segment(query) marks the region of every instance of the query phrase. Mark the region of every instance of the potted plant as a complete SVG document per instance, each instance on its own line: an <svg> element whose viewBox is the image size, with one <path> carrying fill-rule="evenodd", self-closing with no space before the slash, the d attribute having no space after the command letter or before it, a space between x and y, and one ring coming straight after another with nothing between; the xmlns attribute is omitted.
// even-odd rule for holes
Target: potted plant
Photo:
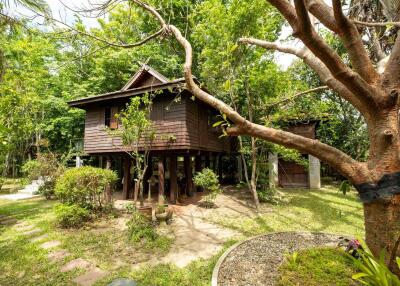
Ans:
<svg viewBox="0 0 400 286"><path fill-rule="evenodd" d="M152 206L139 206L137 209L139 212L148 217L152 217Z"/></svg>

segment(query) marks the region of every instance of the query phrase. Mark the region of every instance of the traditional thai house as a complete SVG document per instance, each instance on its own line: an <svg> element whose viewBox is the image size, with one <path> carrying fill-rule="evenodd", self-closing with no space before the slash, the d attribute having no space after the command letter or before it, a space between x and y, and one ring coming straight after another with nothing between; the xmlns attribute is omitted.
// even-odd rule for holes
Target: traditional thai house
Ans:
<svg viewBox="0 0 400 286"><path fill-rule="evenodd" d="M185 89L185 79L170 80L149 66L144 65L126 84L121 90L68 102L70 106L86 110L84 142L84 152L97 159L101 167L113 165L113 169L118 170L123 181L122 186L122 199L133 198L134 182L131 178L131 172L132 158L127 155L127 147L123 145L120 138L109 136L105 127L112 129L120 128L119 123L115 116L129 101L131 97L140 96L146 93L153 94L152 106L150 117L156 128L156 137L151 146L149 169L145 177L146 186L145 193L149 190L165 196L173 203L180 194L192 195L195 190L192 180L193 171L199 171L206 166L215 170L222 178L230 174L229 154L235 150L235 139L226 137L220 138L221 130L211 125L218 120L219 112L195 98ZM223 169L229 170L223 174Z"/></svg>

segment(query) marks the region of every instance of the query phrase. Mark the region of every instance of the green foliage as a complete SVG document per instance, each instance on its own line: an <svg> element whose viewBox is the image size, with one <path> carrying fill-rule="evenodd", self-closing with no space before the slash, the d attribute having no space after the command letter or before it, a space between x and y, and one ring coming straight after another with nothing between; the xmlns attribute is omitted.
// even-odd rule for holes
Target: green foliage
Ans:
<svg viewBox="0 0 400 286"><path fill-rule="evenodd" d="M209 192L204 198L205 203L211 206L212 206L214 201L216 197L221 191L219 182L218 177L219 176L215 174L213 170L208 168L204 168L201 172L199 172L194 176L193 180L195 185L198 186L202 187L204 190Z"/></svg>
<svg viewBox="0 0 400 286"><path fill-rule="evenodd" d="M1 178L0 179L0 191L2 187L5 182L5 179Z"/></svg>
<svg viewBox="0 0 400 286"><path fill-rule="evenodd" d="M173 240L167 236L158 234L155 227L152 222L150 218L149 218L137 211L134 211L131 218L127 223L128 229L128 236L131 241L139 244L149 249L156 249L162 252L167 252L171 245Z"/></svg>
<svg viewBox="0 0 400 286"><path fill-rule="evenodd" d="M277 204L279 203L279 199L277 195L278 193L278 191L274 188L264 188L262 189L258 189L257 192L259 199L260 202L266 203Z"/></svg>
<svg viewBox="0 0 400 286"><path fill-rule="evenodd" d="M156 231L149 218L137 211L132 214L132 215L131 219L127 222L129 239L133 241L134 242L146 242L153 241L157 239L158 235Z"/></svg>
<svg viewBox="0 0 400 286"><path fill-rule="evenodd" d="M277 285L282 286L293 286L297 285L318 286L331 286L329 285L344 286L355 285L351 278L351 276L355 271L350 260L342 250L330 248L317 248L313 249L302 250L286 256L286 260L279 268L280 277L278 278Z"/></svg>
<svg viewBox="0 0 400 286"><path fill-rule="evenodd" d="M398 277L390 271L385 262L385 252L383 249L378 259L372 253L366 244L362 242L363 250L358 250L360 257L359 259L349 255L351 258L356 268L360 271L352 276L353 279L360 282L361 284L366 285L373 286L377 285L392 286L400 286L400 281ZM397 259L397 263L399 263L399 259Z"/></svg>
<svg viewBox="0 0 400 286"><path fill-rule="evenodd" d="M77 228L81 227L84 223L90 219L90 214L89 210L74 204L69 205L65 204L59 204L54 207L54 211L56 215L57 222L61 227L66 228Z"/></svg>
<svg viewBox="0 0 400 286"><path fill-rule="evenodd" d="M106 187L111 187L117 180L117 175L114 171L87 166L68 169L57 181L55 189L55 193L61 202L69 204L76 204L82 207L101 210L110 202L107 200L105 192Z"/></svg>
<svg viewBox="0 0 400 286"><path fill-rule="evenodd" d="M35 180L39 178L41 174L40 169L40 162L37 160L30 160L26 162L25 163L22 167L22 171L24 175L25 175L31 180Z"/></svg>
<svg viewBox="0 0 400 286"><path fill-rule="evenodd" d="M350 191L351 187L351 185L349 181L347 180L345 180L341 182L339 186L339 192L343 193L345 195Z"/></svg>

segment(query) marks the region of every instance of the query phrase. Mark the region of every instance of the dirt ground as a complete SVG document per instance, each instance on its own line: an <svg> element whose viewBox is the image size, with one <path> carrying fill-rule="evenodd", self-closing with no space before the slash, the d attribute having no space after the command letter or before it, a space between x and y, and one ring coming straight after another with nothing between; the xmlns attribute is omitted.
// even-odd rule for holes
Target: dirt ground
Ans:
<svg viewBox="0 0 400 286"><path fill-rule="evenodd" d="M165 263L172 263L179 267L184 267L194 260L201 258L206 259L214 255L222 249L223 245L227 240L240 238L240 234L232 230L210 223L206 219L210 214L217 216L244 217L255 217L255 212L250 195L244 190L238 190L231 187L224 187L224 192L218 195L215 201L216 208L205 208L200 206L201 199L204 194L196 192L195 196L186 199L181 203L170 206L174 209L173 223L170 225L161 225L158 230L174 237L174 241L169 251L165 256L153 258L146 262L150 264ZM115 204L118 208L123 209L125 204L133 202L117 200ZM118 225L123 228L125 223L125 218L118 219ZM141 267L143 263L139 263L135 268Z"/></svg>

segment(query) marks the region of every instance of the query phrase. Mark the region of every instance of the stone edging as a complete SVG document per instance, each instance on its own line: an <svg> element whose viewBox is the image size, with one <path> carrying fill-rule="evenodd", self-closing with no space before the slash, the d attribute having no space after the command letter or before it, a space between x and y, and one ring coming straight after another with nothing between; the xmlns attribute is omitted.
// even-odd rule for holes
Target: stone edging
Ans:
<svg viewBox="0 0 400 286"><path fill-rule="evenodd" d="M215 266L214 267L213 274L212 272L211 286L218 286L218 277L220 268L222 264L225 260L228 255L235 249L241 245L251 240L264 236L276 234L289 233L306 233L317 234L336 235L340 235L346 237L352 237L352 236L345 234L341 234L325 232L295 231L280 231L278 232L271 232L258 235L248 238L240 242L238 242L233 245L226 250L218 260Z"/></svg>

